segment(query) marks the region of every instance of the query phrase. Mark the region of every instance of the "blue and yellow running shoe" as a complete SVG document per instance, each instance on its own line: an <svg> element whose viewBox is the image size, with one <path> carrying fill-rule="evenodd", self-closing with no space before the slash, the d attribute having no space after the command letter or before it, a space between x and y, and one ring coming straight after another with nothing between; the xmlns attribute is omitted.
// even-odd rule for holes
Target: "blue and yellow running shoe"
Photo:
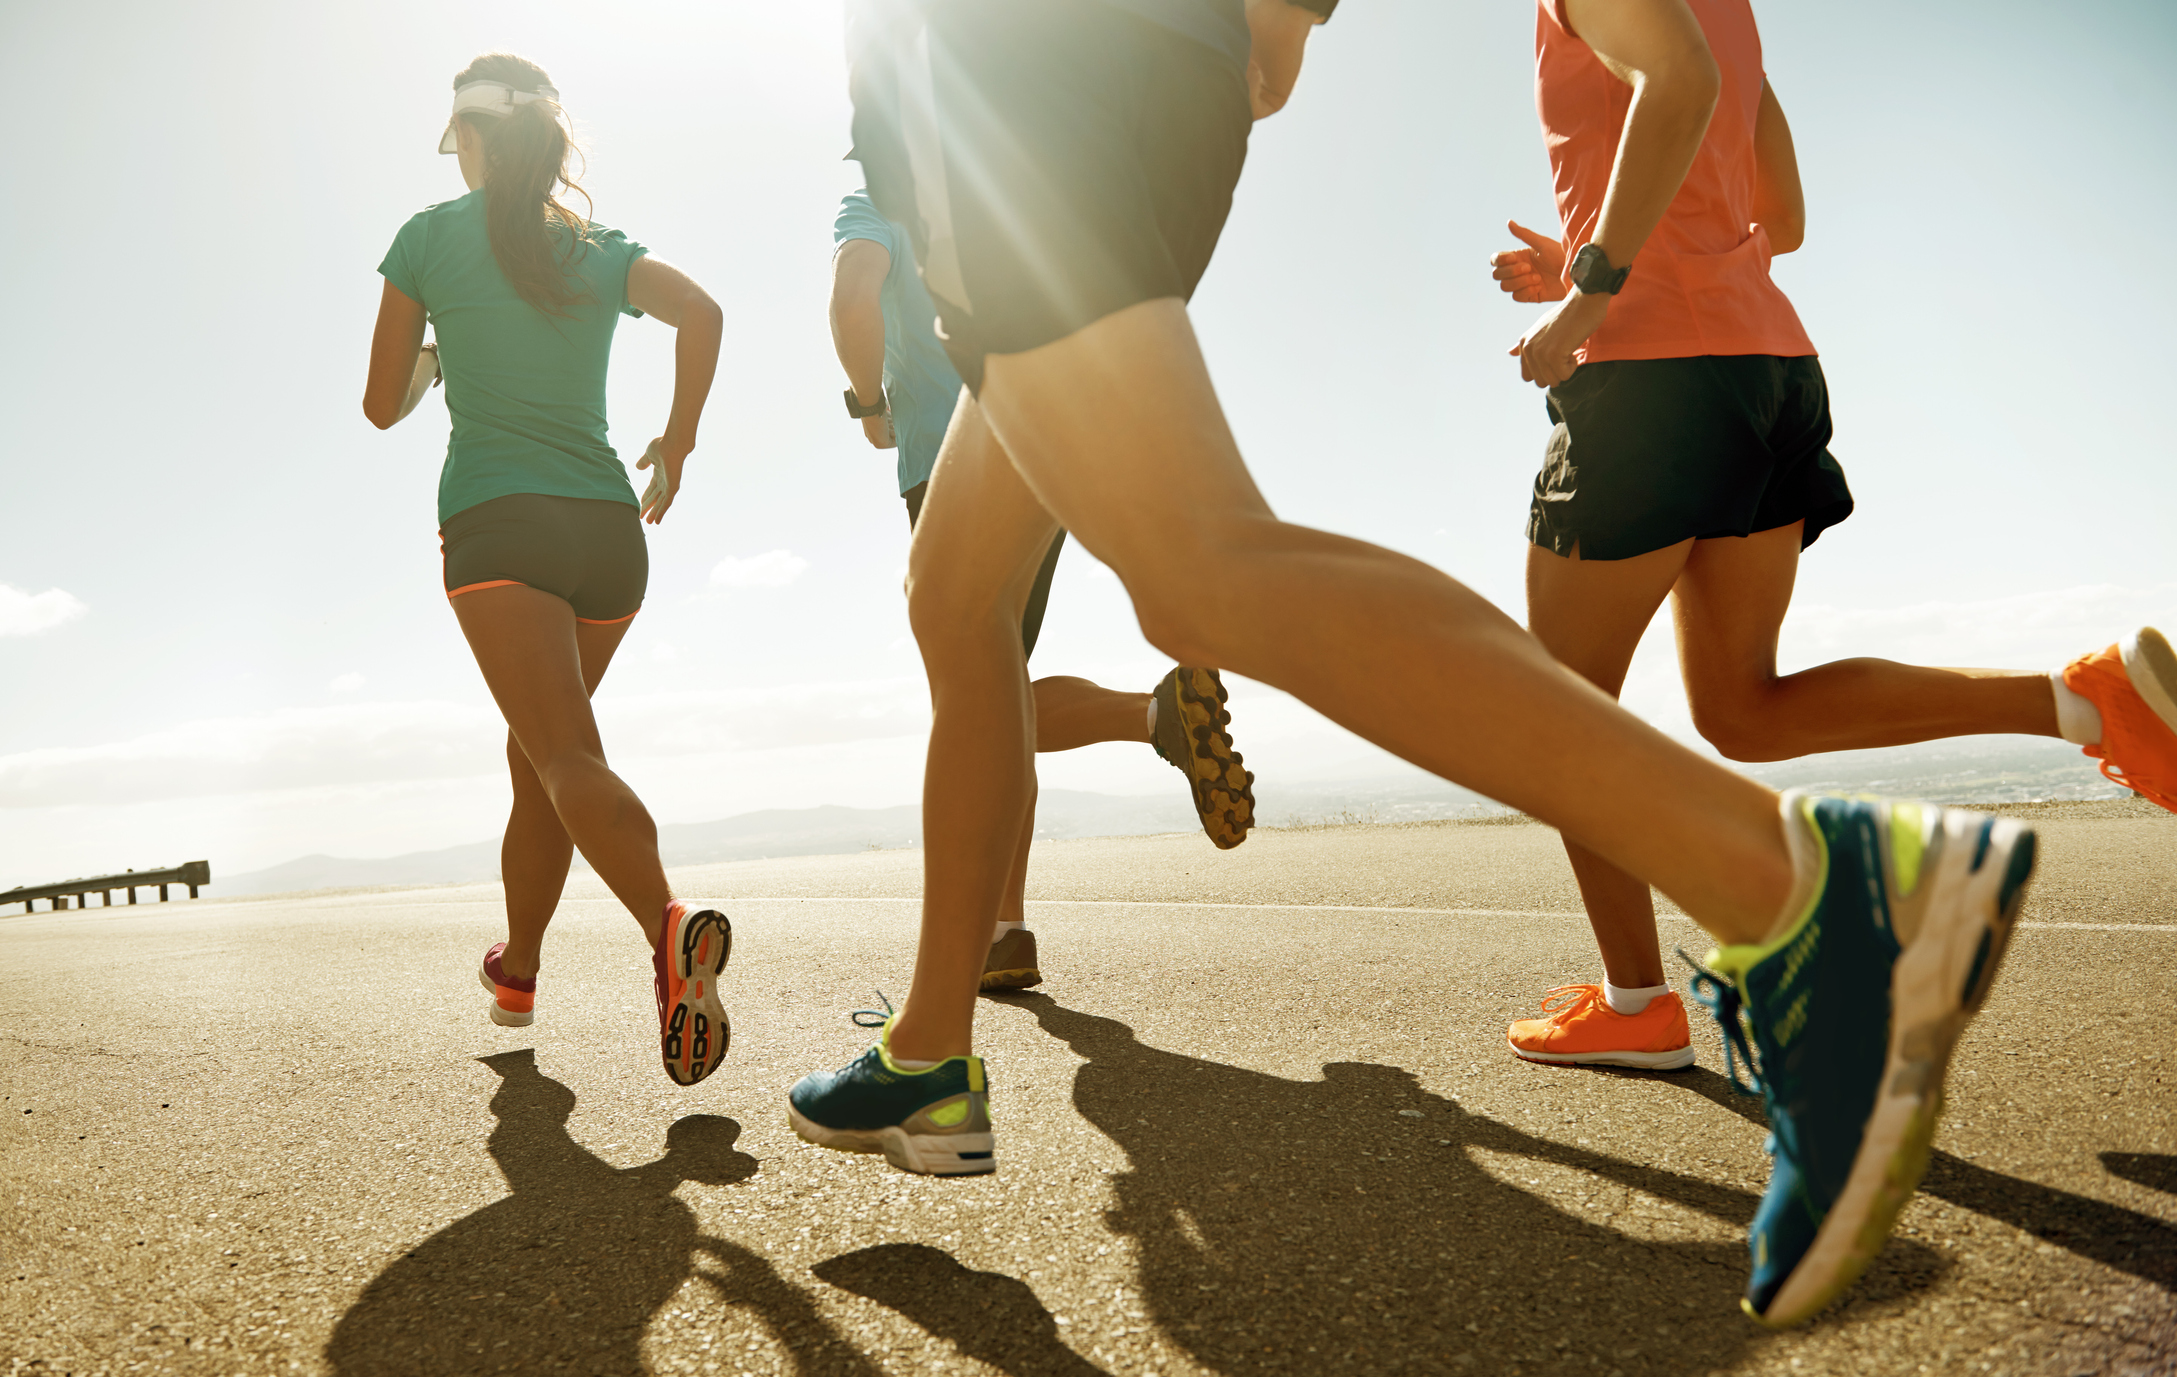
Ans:
<svg viewBox="0 0 2177 1377"><path fill-rule="evenodd" d="M882 1152L894 1167L915 1173L945 1175L995 1172L994 1136L988 1110L988 1084L982 1059L971 1054L952 1057L927 1069L909 1070L898 1065L889 1053L890 1010L854 1012L856 1026L884 1028L877 1043L840 1071L806 1075L789 1091L789 1121L799 1137L820 1146L854 1152Z"/></svg>
<svg viewBox="0 0 2177 1377"><path fill-rule="evenodd" d="M1693 983L1695 994L1717 1016L1725 1034L1727 1067L1736 1085L1743 1056L1767 1098L1773 1175L1749 1232L1753 1268L1742 1308L1761 1324L1782 1329L1810 1319L1846 1289L1875 1258L1926 1167L1952 1050L1993 983L2035 864L2035 835L2016 821L1922 803L1791 793L1782 800L1799 883L1793 913L1765 943L1716 949Z"/></svg>

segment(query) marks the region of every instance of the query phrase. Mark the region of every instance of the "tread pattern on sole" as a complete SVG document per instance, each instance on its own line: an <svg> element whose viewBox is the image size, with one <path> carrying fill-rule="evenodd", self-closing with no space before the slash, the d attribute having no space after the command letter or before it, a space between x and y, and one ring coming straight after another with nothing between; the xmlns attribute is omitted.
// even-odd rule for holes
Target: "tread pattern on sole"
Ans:
<svg viewBox="0 0 2177 1377"><path fill-rule="evenodd" d="M676 1084L691 1086L703 1080L723 1061L731 1041L730 1022L717 995L717 979L730 958L732 939L730 920L721 912L705 909L684 917L672 959L675 977L681 982L681 993L669 1014L663 1047L665 1070Z"/></svg>
<svg viewBox="0 0 2177 1377"><path fill-rule="evenodd" d="M1216 670L1183 667L1175 670L1177 697L1193 757L1186 770L1195 804L1206 834L1221 850L1240 846L1254 824L1253 774L1247 770L1228 730L1232 717L1224 706L1229 697Z"/></svg>

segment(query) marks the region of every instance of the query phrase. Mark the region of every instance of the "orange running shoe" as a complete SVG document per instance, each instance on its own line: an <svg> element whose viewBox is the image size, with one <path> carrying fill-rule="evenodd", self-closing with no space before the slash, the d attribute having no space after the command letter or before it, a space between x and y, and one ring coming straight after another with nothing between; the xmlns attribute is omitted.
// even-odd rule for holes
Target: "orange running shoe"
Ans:
<svg viewBox="0 0 2177 1377"><path fill-rule="evenodd" d="M2075 660L2062 672L2065 685L2091 701L2100 713L2104 729L2100 744L2082 748L2087 756L2097 759L2105 777L2172 812L2177 812L2177 653L2160 631L2148 626L2117 644Z"/></svg>
<svg viewBox="0 0 2177 1377"><path fill-rule="evenodd" d="M718 979L729 959L732 939L730 921L717 910L690 911L686 904L676 899L667 906L659 942L654 951L654 979L660 1030L660 1051L666 1073L684 1087L698 1083L714 1071L728 1049L731 1027L718 992Z"/></svg>
<svg viewBox="0 0 2177 1377"><path fill-rule="evenodd" d="M1680 1069L1695 1061L1684 1007L1676 991L1657 996L1639 1015L1620 1015L1610 1008L1599 984L1560 986L1550 991L1543 1004L1545 1017L1516 1021L1508 1029L1508 1042L1514 1054L1529 1061L1553 1064L1610 1065L1646 1069Z"/></svg>

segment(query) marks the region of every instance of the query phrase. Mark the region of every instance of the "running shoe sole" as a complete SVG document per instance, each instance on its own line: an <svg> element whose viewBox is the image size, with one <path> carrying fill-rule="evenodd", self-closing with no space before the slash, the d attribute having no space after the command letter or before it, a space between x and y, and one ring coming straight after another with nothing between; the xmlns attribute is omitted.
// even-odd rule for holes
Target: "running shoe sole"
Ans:
<svg viewBox="0 0 2177 1377"><path fill-rule="evenodd" d="M2147 626L2120 642L2119 653L2128 676L2136 692L2172 732L2177 732L2177 653L2162 632Z"/></svg>
<svg viewBox="0 0 2177 1377"><path fill-rule="evenodd" d="M1913 933L1900 932L1903 947L1892 970L1890 1035L1881 1086L1843 1190L1824 1218L1814 1240L1762 1314L1743 1301L1748 1314L1768 1328L1783 1329L1809 1320L1858 1279L1880 1250L1926 1169L1943 1098L1944 1077L1959 1037L1993 985L2031 879L2036 857L2036 834L2019 822L1953 809L1942 813L1940 844L1927 859L1933 870L1923 881L1928 898ZM1901 905L1894 917L1909 920L1909 909Z"/></svg>
<svg viewBox="0 0 2177 1377"><path fill-rule="evenodd" d="M724 1058L730 1042L730 1023L719 996L718 979L730 956L732 940L730 920L713 909L684 914L674 931L666 934L668 983L662 1015L661 1053L666 1072L678 1085L691 1086L706 1078Z"/></svg>
<svg viewBox="0 0 2177 1377"><path fill-rule="evenodd" d="M996 1169L994 1133L912 1134L898 1125L872 1130L834 1130L813 1122L789 1105L789 1122L800 1139L825 1148L860 1153L882 1153L890 1164L904 1171L933 1175L961 1175L993 1173Z"/></svg>
<svg viewBox="0 0 2177 1377"><path fill-rule="evenodd" d="M1692 1046L1661 1052L1612 1051L1604 1052L1561 1054L1522 1050L1508 1038L1507 1042L1516 1057L1529 1062L1556 1065L1602 1065L1654 1070L1674 1070L1694 1065L1696 1053Z"/></svg>
<svg viewBox="0 0 2177 1377"><path fill-rule="evenodd" d="M534 1011L514 1011L505 1009L498 1001L498 987L485 968L480 963L479 976L484 987L492 996L488 1011L491 1021L501 1026L512 1027L529 1027L534 1021Z"/></svg>
<svg viewBox="0 0 2177 1377"><path fill-rule="evenodd" d="M1185 773L1203 830L1219 849L1231 849L1243 843L1254 822L1253 775L1246 771L1227 729L1231 715L1222 708L1229 698L1216 670L1176 666L1167 679L1174 691L1169 698L1178 708L1176 729L1162 721L1162 701L1157 734L1159 753Z"/></svg>

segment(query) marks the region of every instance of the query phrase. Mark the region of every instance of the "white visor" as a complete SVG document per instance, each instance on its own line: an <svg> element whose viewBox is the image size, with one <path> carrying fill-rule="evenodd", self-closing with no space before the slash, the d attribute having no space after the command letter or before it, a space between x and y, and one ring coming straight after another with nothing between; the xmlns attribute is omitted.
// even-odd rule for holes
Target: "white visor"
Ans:
<svg viewBox="0 0 2177 1377"><path fill-rule="evenodd" d="M502 117L511 113L516 106L540 101L557 102L559 92L547 86L534 93L519 91L504 83L491 81L467 83L456 90L452 113L439 145L440 154L457 153L457 136L452 122L465 112L472 111Z"/></svg>

